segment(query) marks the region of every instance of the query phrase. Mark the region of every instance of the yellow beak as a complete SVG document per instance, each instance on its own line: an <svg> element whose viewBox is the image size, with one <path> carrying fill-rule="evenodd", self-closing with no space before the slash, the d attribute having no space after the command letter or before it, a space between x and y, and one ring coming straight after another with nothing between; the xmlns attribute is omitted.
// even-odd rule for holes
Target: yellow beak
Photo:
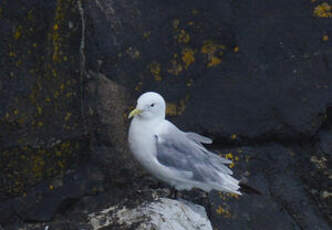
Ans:
<svg viewBox="0 0 332 230"><path fill-rule="evenodd" d="M129 119L136 116L137 115L141 114L143 111L136 108L137 109L132 110L129 114L128 119Z"/></svg>

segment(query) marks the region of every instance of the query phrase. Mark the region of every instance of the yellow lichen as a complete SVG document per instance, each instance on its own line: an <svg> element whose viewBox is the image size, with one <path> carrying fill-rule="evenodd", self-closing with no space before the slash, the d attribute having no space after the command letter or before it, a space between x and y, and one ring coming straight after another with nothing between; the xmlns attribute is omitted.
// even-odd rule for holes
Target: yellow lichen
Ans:
<svg viewBox="0 0 332 230"><path fill-rule="evenodd" d="M57 157L59 157L63 154L62 153L61 151L57 151L55 152Z"/></svg>
<svg viewBox="0 0 332 230"><path fill-rule="evenodd" d="M61 58L60 57L62 53L61 52L62 45L63 41L63 38L60 29L61 24L65 23L65 16L64 12L66 4L66 0L57 0L55 13L54 24L50 33L51 38L53 46L53 51L52 60L55 62L60 62Z"/></svg>
<svg viewBox="0 0 332 230"><path fill-rule="evenodd" d="M29 21L33 20L33 13L34 13L32 9L28 11L30 12L27 13L27 18Z"/></svg>
<svg viewBox="0 0 332 230"><path fill-rule="evenodd" d="M177 105L173 103L167 103L166 106L166 114L172 116L178 115L177 114Z"/></svg>
<svg viewBox="0 0 332 230"><path fill-rule="evenodd" d="M14 35L14 39L17 40L21 37L23 28L20 24L19 26L16 27Z"/></svg>
<svg viewBox="0 0 332 230"><path fill-rule="evenodd" d="M193 80L192 79L188 79L190 80L186 83L187 87L191 87L193 82Z"/></svg>
<svg viewBox="0 0 332 230"><path fill-rule="evenodd" d="M175 59L172 59L170 63L171 67L167 69L168 73L175 75L176 75L180 74L183 70L183 68L181 64Z"/></svg>
<svg viewBox="0 0 332 230"><path fill-rule="evenodd" d="M140 91L143 85L143 82L140 81L140 83L139 81L135 88L136 91Z"/></svg>
<svg viewBox="0 0 332 230"><path fill-rule="evenodd" d="M63 150L65 150L69 148L71 144L70 141L66 141L66 142L61 143L60 148Z"/></svg>
<svg viewBox="0 0 332 230"><path fill-rule="evenodd" d="M188 94L185 98L180 100L178 107L178 114L181 115L185 110L186 109L186 105L189 99L189 95Z"/></svg>
<svg viewBox="0 0 332 230"><path fill-rule="evenodd" d="M207 67L212 67L216 66L222 62L222 61L219 57L213 56L212 57L211 55L210 60L207 65Z"/></svg>
<svg viewBox="0 0 332 230"><path fill-rule="evenodd" d="M219 197L223 200L225 201L235 198L235 199L239 199L240 197L239 195L231 193L228 193L218 192Z"/></svg>
<svg viewBox="0 0 332 230"><path fill-rule="evenodd" d="M185 48L182 52L182 61L185 63L185 67L187 70L189 66L193 63L194 63L195 59L194 55L195 51L189 48Z"/></svg>
<svg viewBox="0 0 332 230"><path fill-rule="evenodd" d="M201 49L201 53L206 54L212 54L216 52L217 50L222 49L224 50L226 47L223 45L218 44L212 41L209 40L204 42L202 47Z"/></svg>
<svg viewBox="0 0 332 230"><path fill-rule="evenodd" d="M216 210L217 214L221 215L227 218L233 217L232 216L229 210L223 208L219 205L217 209Z"/></svg>
<svg viewBox="0 0 332 230"><path fill-rule="evenodd" d="M42 172L45 165L45 161L44 160L40 154L32 156L32 172L36 178L36 179L40 180L42 176Z"/></svg>
<svg viewBox="0 0 332 230"><path fill-rule="evenodd" d="M326 2L323 3L319 5L314 8L314 16L322 18L328 18L332 17L332 14L331 9L332 11L332 6L330 5Z"/></svg>
<svg viewBox="0 0 332 230"><path fill-rule="evenodd" d="M196 15L200 12L196 9L192 9L192 14L194 15Z"/></svg>
<svg viewBox="0 0 332 230"><path fill-rule="evenodd" d="M146 39L148 39L150 37L151 33L151 31L147 31L143 33L143 37Z"/></svg>
<svg viewBox="0 0 332 230"><path fill-rule="evenodd" d="M58 96L61 94L57 91L55 91L54 94L54 98L60 97Z"/></svg>
<svg viewBox="0 0 332 230"><path fill-rule="evenodd" d="M172 23L173 27L175 30L178 29L180 22L180 20L178 19L174 19Z"/></svg>
<svg viewBox="0 0 332 230"><path fill-rule="evenodd" d="M48 41L43 45L44 54L39 56L34 57L34 64L27 69L29 74L27 76L33 84L28 95L17 95L12 98L15 108L9 107L3 114L1 128L5 128L24 129L27 133L31 133L35 136L41 134L40 131L49 128L50 125L58 129L63 129L62 124L65 123L73 129L77 125L73 121L81 117L74 113L70 116L67 115L73 111L72 107L74 100L66 98L67 95L75 96L75 92L79 92L78 83L80 78L79 74L72 74L70 68L73 64L76 69L79 62L79 57L70 53L71 37L81 34L81 31L76 29L68 30L68 21L79 16L76 7L77 2L72 0L56 0L56 10L49 13L55 17L50 20L47 37ZM70 162L77 156L73 146L69 146L68 149L60 149L57 145L53 148L55 144L52 140L52 136L47 135L42 139L49 140L44 144L41 142L36 143L36 147L25 146L21 147L10 148L6 157L3 150L1 153L2 163L5 163L0 168L0 173L4 178L4 183L1 183L0 192L2 194L21 195L27 189L45 179L64 173L68 168ZM8 79L19 76L19 69L15 65L21 67L34 52L35 48L40 46L34 36L39 27L39 16L38 12L30 13L27 16L18 20L24 21L24 27L18 26L14 27L11 35L12 41L7 44L8 49L5 54L11 59L12 67L4 77ZM30 142L31 137L18 133L18 136L13 140L17 146L25 145ZM75 77L77 82L68 87L64 83L69 79L72 81ZM63 68L63 65L57 65L64 60L70 60L66 64L67 68ZM23 37L25 48L20 46ZM57 163L58 159L64 168L63 169ZM52 99L54 94L59 97L55 100ZM68 122L60 123L64 119L69 119ZM43 152L38 150L43 148Z"/></svg>
<svg viewBox="0 0 332 230"><path fill-rule="evenodd" d="M60 168L64 168L65 166L63 162L62 161L58 161L58 165Z"/></svg>
<svg viewBox="0 0 332 230"><path fill-rule="evenodd" d="M55 29L55 31L59 29L59 25L58 24L54 24L53 29L54 31Z"/></svg>
<svg viewBox="0 0 332 230"><path fill-rule="evenodd" d="M224 45L218 44L212 41L206 41L203 44L202 48L201 46L201 53L207 55L208 61L207 67L213 67L219 65L221 62L222 61L220 57L221 56L223 55L223 51L226 47Z"/></svg>
<svg viewBox="0 0 332 230"><path fill-rule="evenodd" d="M233 154L230 152L226 154L225 157L227 159L232 160L232 163L229 164L229 168L233 168L235 165L233 159Z"/></svg>
<svg viewBox="0 0 332 230"><path fill-rule="evenodd" d="M328 41L329 38L328 35L323 35L322 40L324 41Z"/></svg>
<svg viewBox="0 0 332 230"><path fill-rule="evenodd" d="M237 46L234 47L234 51L236 54L239 50L239 47Z"/></svg>
<svg viewBox="0 0 332 230"><path fill-rule="evenodd" d="M65 96L68 98L73 96L75 94L72 92L67 92Z"/></svg>
<svg viewBox="0 0 332 230"><path fill-rule="evenodd" d="M21 116L21 118L16 119L16 122L21 125L23 125L25 121L23 116L22 118Z"/></svg>
<svg viewBox="0 0 332 230"><path fill-rule="evenodd" d="M0 169L7 172L3 176L10 183L0 187L0 192L9 192L14 195L19 194L24 194L27 187L37 183L42 179L62 173L65 171L60 167L55 165L52 157L55 151L58 151L60 146L58 145L50 149L36 148L32 148L26 145L21 147L15 148L8 150L4 150L2 153L2 157L6 164ZM77 148L76 145L70 144L67 148L63 150L66 153L71 153L74 147ZM65 159L59 159L65 165ZM48 187L52 190L51 186Z"/></svg>
<svg viewBox="0 0 332 230"><path fill-rule="evenodd" d="M250 159L250 156L245 156L245 161L248 163Z"/></svg>
<svg viewBox="0 0 332 230"><path fill-rule="evenodd" d="M186 98L181 99L178 103L167 103L166 106L166 114L172 116L180 115L185 111L187 102L189 101L189 95L188 95L184 97Z"/></svg>
<svg viewBox="0 0 332 230"><path fill-rule="evenodd" d="M140 54L140 52L134 47L130 47L126 50L127 56L128 54L131 58L135 59L139 58Z"/></svg>
<svg viewBox="0 0 332 230"><path fill-rule="evenodd" d="M39 115L42 114L42 107L41 106L37 106L37 111Z"/></svg>
<svg viewBox="0 0 332 230"><path fill-rule="evenodd" d="M10 117L9 113L7 112L4 117L6 120Z"/></svg>
<svg viewBox="0 0 332 230"><path fill-rule="evenodd" d="M162 80L161 73L161 65L159 63L155 62L154 62L149 65L149 69L152 74L154 77L156 81L160 81Z"/></svg>
<svg viewBox="0 0 332 230"><path fill-rule="evenodd" d="M180 43L188 43L190 41L190 37L189 33L182 29L182 31L181 29L177 36L177 41Z"/></svg>
<svg viewBox="0 0 332 230"><path fill-rule="evenodd" d="M18 62L17 60L15 64L16 66L17 67L21 66L22 62L22 60L18 60Z"/></svg>
<svg viewBox="0 0 332 230"><path fill-rule="evenodd" d="M69 120L72 114L71 112L67 112L65 117L64 120L67 121Z"/></svg>
<svg viewBox="0 0 332 230"><path fill-rule="evenodd" d="M228 159L233 159L233 154L230 152L226 154L225 158Z"/></svg>

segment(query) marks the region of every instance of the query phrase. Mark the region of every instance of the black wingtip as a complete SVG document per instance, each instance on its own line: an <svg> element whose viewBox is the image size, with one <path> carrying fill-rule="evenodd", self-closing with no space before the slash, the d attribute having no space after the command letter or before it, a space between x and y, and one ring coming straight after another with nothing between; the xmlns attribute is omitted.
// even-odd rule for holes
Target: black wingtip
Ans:
<svg viewBox="0 0 332 230"><path fill-rule="evenodd" d="M249 194L262 195L263 195L262 192L261 192L258 190L250 186L249 185L242 182L239 183L240 188L240 192Z"/></svg>

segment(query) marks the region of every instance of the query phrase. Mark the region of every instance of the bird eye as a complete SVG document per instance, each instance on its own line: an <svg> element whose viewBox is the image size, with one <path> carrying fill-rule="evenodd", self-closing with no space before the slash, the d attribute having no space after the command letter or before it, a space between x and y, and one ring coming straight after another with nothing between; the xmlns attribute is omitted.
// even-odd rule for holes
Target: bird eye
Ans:
<svg viewBox="0 0 332 230"><path fill-rule="evenodd" d="M155 104L153 103L149 106L154 107Z"/></svg>

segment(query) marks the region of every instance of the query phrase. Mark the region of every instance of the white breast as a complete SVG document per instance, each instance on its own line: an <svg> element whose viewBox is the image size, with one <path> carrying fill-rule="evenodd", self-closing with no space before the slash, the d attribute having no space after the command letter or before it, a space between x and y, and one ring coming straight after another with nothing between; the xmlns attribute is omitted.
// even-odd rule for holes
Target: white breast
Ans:
<svg viewBox="0 0 332 230"><path fill-rule="evenodd" d="M137 161L150 173L157 178L173 186L178 187L178 183L182 184L181 177L187 172L179 172L163 165L158 162L156 157L157 153L157 148L155 142L155 134L159 132L162 125L165 125L163 121L156 124L151 125L151 123L148 124L145 122L134 118L130 125L128 138L129 144L130 149ZM189 176L184 176L187 178Z"/></svg>
<svg viewBox="0 0 332 230"><path fill-rule="evenodd" d="M147 127L147 125L134 118L130 125L128 139L130 149L134 156L139 162L141 164L149 171L153 169L150 167L155 167L156 161L156 146L154 143L155 139L154 134L154 129L149 125L150 128Z"/></svg>

